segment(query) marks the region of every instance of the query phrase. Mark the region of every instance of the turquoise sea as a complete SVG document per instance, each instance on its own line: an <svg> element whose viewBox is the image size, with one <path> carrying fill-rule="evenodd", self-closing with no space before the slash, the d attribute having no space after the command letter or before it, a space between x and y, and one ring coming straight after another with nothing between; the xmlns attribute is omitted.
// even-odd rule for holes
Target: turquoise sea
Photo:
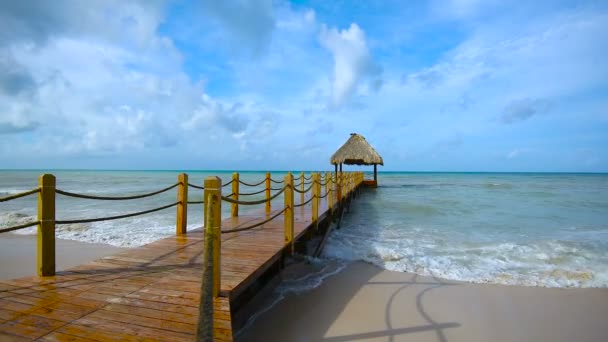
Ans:
<svg viewBox="0 0 608 342"><path fill-rule="evenodd" d="M325 251L324 259L363 260L390 270L406 271L464 281L555 287L608 287L608 174L494 173L380 173L378 189L365 189L353 204L351 212L345 216L341 229L333 232ZM57 234L59 238L111 244L116 246L135 247L175 233L175 207L153 214L116 221L58 226ZM105 195L126 195L156 190L175 183L178 171L52 171L57 177L57 188L74 192ZM166 193L142 200L111 202L57 197L57 219L86 218L113 215L148 209L175 202L175 189ZM0 228L21 223L35 218L36 196L25 198L0 204ZM35 188L39 171L0 171L0 197ZM218 175L225 181L230 180L232 172L209 171L189 172L190 182L201 185L205 176ZM189 228L202 226L202 205L190 205L189 210ZM264 178L265 172L242 172L241 179L252 184ZM190 188L190 200L202 200L202 191ZM17 232L21 234L34 234L36 229L31 228ZM273 178L282 179L285 173L273 173ZM229 206L225 205L222 212L228 217ZM280 206L283 199L277 198L275 205Z"/></svg>

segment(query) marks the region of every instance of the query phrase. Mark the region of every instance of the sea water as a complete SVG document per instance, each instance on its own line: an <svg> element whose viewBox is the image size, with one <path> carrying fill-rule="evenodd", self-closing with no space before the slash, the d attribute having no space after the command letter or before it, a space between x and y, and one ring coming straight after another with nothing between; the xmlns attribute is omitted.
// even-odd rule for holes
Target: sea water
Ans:
<svg viewBox="0 0 608 342"><path fill-rule="evenodd" d="M350 213L344 216L343 228L334 232L327 243L325 256L348 260L364 260L389 270L405 271L463 281L550 287L608 287L608 174L415 173L382 174L377 190L365 190L359 200L353 201Z"/></svg>
<svg viewBox="0 0 608 342"><path fill-rule="evenodd" d="M119 247L137 247L175 234L176 218L176 207L171 208L139 216L123 219L88 223L65 224L56 226L56 238L95 243L103 243ZM177 183L178 171L51 171L56 177L56 188L78 194L105 196L129 196L147 193L159 190ZM115 201L82 199L56 194L56 220L70 220L96 218L126 214L156 208L177 202L177 189L172 189L161 194L141 199ZM37 195L0 203L0 228L7 227L35 220L37 209ZM42 171L0 171L0 197L23 192L37 187L37 179ZM224 184L231 181L233 172L217 171L208 172L204 171L198 172L188 171L189 183L202 187L204 178L210 176L219 176ZM188 209L188 229L203 227L203 204L189 204ZM240 172L240 180L251 184L258 183L265 178L265 172ZM203 197L203 190L190 187L188 191L188 201L201 201ZM241 187L240 192L255 192L264 188L265 184L254 187ZM230 204L223 201L222 216L226 219L230 214ZM36 227L15 231L15 234L36 234ZM222 195L226 196L232 193L232 184L222 188ZM255 200L265 198L263 194L241 198L241 200ZM257 208L240 206L239 211L244 214ZM283 179L285 173L273 173L273 178L279 181ZM273 183L274 188L282 185ZM279 205L279 198L273 202Z"/></svg>
<svg viewBox="0 0 608 342"><path fill-rule="evenodd" d="M332 233L320 262L343 264L351 260L363 260L390 270L405 271L463 281L555 287L608 287L608 174L412 173L380 173L378 189L364 189L344 218L340 229ZM122 247L135 247L175 234L175 207L142 216L112 221L57 226L57 238L109 244ZM178 171L55 171L58 189L91 195L124 196L154 191L176 183ZM57 220L110 216L150 209L175 202L177 193L174 189L156 196L132 201L101 201L70 198L57 194ZM36 195L0 204L0 228L36 220ZM40 171L0 171L0 197L36 188ZM231 179L232 172L211 171L189 172L190 183L201 185L205 176L216 175L225 183ZM201 203L188 206L188 229L202 227L203 220ZM241 181L257 183L265 177L265 172L240 172ZM189 188L189 200L202 200L202 190ZM36 227L18 231L17 234L35 234ZM223 217L229 216L230 205L223 203ZM285 174L273 172L273 179L282 180ZM258 209L240 206L241 214ZM283 204L280 196L272 204L277 208ZM231 193L231 185L223 188L223 195ZM245 191L254 192L264 187L260 185ZM263 198L261 194L247 197L251 200ZM334 272L337 267L319 267Z"/></svg>

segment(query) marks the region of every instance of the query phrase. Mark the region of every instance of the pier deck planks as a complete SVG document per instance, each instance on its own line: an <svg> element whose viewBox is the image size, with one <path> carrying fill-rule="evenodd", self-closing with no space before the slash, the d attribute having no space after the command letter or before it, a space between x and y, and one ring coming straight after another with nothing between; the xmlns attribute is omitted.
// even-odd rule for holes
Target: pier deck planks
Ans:
<svg viewBox="0 0 608 342"><path fill-rule="evenodd" d="M57 273L54 277L33 276L10 280L0 280L0 340L19 341L193 341L196 333L202 272L203 230L196 229L183 236L171 236L138 248L132 249ZM284 247L284 229L283 214L259 228L242 232L222 234L221 261L221 296L214 301L214 336L216 341L233 341L230 301L235 295L244 290L282 255ZM266 219L268 214L263 209L259 212L222 220L223 230L246 226ZM312 227L310 204L294 210L295 221L294 234L296 238ZM319 216L327 212L327 201L321 199ZM273 204L273 211L282 209L282 204ZM294 202L299 203L298 195Z"/></svg>

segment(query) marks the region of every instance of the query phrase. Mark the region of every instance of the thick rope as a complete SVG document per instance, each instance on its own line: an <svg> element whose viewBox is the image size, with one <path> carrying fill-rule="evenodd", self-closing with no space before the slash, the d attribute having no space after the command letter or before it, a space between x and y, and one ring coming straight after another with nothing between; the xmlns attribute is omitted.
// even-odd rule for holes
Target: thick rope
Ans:
<svg viewBox="0 0 608 342"><path fill-rule="evenodd" d="M205 202L202 200L198 201L187 201L187 204L202 204Z"/></svg>
<svg viewBox="0 0 608 342"><path fill-rule="evenodd" d="M244 185L254 187L254 186L258 186L264 183L265 183L266 179L263 180L258 183L254 184L250 184L240 180L239 178L239 183L243 184Z"/></svg>
<svg viewBox="0 0 608 342"><path fill-rule="evenodd" d="M284 183L284 180L278 181L271 178L270 181L278 184Z"/></svg>
<svg viewBox="0 0 608 342"><path fill-rule="evenodd" d="M16 194L5 197L0 197L0 202L10 201L11 200L23 197L40 192L40 189L38 188L32 190Z"/></svg>
<svg viewBox="0 0 608 342"><path fill-rule="evenodd" d="M227 183L222 185L222 187L224 187L228 186L232 184L234 180L231 180L231 181Z"/></svg>
<svg viewBox="0 0 608 342"><path fill-rule="evenodd" d="M271 217L259 223L250 226L239 228L229 230L225 230L221 231L222 234L238 232L252 229L263 225L271 221L286 211L286 208L285 208L279 212Z"/></svg>
<svg viewBox="0 0 608 342"><path fill-rule="evenodd" d="M245 196L256 195L262 193L266 191L266 189L262 189L262 190L256 192L248 193L239 193L239 196Z"/></svg>
<svg viewBox="0 0 608 342"><path fill-rule="evenodd" d="M54 222L57 224L65 224L86 223L103 221L112 220L126 218L130 217L137 216L162 210L175 206L181 202L175 202L175 203L156 208L144 211L133 213L121 215L90 219L86 219L64 220L58 220Z"/></svg>
<svg viewBox="0 0 608 342"><path fill-rule="evenodd" d="M270 190L275 191L277 191L283 189L282 187L280 188L270 188Z"/></svg>
<svg viewBox="0 0 608 342"><path fill-rule="evenodd" d="M304 178L303 176L304 180L311 180L312 179L312 175L311 175L308 177L304 176Z"/></svg>
<svg viewBox="0 0 608 342"><path fill-rule="evenodd" d="M112 196L96 196L74 193L58 189L56 189L56 193L66 196L86 199L103 200L127 200L138 199L153 196L167 191L176 187L180 184L178 183L175 184L160 190L154 192L137 195L120 197Z"/></svg>
<svg viewBox="0 0 608 342"><path fill-rule="evenodd" d="M202 186L200 186L192 184L189 183L188 186L194 188L202 190L204 190L204 187Z"/></svg>
<svg viewBox="0 0 608 342"><path fill-rule="evenodd" d="M329 191L328 191L324 194L326 195L320 196L319 195L319 199L323 199L327 197L329 195Z"/></svg>
<svg viewBox="0 0 608 342"><path fill-rule="evenodd" d="M313 184L312 183L312 181L308 181L310 182L305 182L302 184L307 185ZM299 183L296 185L300 185L303 183Z"/></svg>
<svg viewBox="0 0 608 342"><path fill-rule="evenodd" d="M320 182L321 187L322 186L326 186L331 180L332 179L326 179L325 182Z"/></svg>
<svg viewBox="0 0 608 342"><path fill-rule="evenodd" d="M39 221L33 221L35 222L31 222L15 226L6 228L0 229L0 233L3 233L21 229L26 228L37 225L41 222Z"/></svg>
<svg viewBox="0 0 608 342"><path fill-rule="evenodd" d="M294 187L294 191L295 191L302 194L306 193L312 189L312 185L311 184L308 188L302 191L297 189L297 188Z"/></svg>
<svg viewBox="0 0 608 342"><path fill-rule="evenodd" d="M269 198L256 201L243 201L235 200L229 197L222 196L221 199L227 202L242 205L253 205L265 203L270 201L277 197L285 191L285 187L283 189L275 194Z"/></svg>
<svg viewBox="0 0 608 342"><path fill-rule="evenodd" d="M315 196L312 197L307 201L293 206L296 207L300 207L305 205L309 203L313 200Z"/></svg>

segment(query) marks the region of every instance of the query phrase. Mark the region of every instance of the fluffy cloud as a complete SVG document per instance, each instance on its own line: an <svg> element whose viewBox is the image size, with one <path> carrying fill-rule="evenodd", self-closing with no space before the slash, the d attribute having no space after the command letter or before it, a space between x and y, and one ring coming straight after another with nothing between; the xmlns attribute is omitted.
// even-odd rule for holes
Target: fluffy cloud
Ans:
<svg viewBox="0 0 608 342"><path fill-rule="evenodd" d="M183 60L180 52L168 38L158 33L163 18L160 4L155 2L66 2L49 4L24 1L1 7L0 17L13 35L2 35L0 46L0 132L24 149L43 151L51 155L72 155L151 154L178 144L189 145L191 141L204 142L199 133L202 126L197 120L208 119L204 124L205 129L219 129L230 134L237 134L247 128L248 118L239 115L240 106L221 102L206 94L202 84L194 81L183 71ZM39 130L34 140L25 139L24 133ZM6 153L21 153L17 150L6 149ZM219 149L211 153L222 153Z"/></svg>
<svg viewBox="0 0 608 342"><path fill-rule="evenodd" d="M338 108L347 103L355 91L357 86L363 80L368 80L371 88L378 90L382 84L382 70L374 61L367 46L365 35L364 31L360 29L358 25L354 23L347 29L338 31L336 28L328 28L323 24L319 38L322 46L329 50L332 54L334 59L334 69L332 83L332 95L330 105L333 108Z"/></svg>

